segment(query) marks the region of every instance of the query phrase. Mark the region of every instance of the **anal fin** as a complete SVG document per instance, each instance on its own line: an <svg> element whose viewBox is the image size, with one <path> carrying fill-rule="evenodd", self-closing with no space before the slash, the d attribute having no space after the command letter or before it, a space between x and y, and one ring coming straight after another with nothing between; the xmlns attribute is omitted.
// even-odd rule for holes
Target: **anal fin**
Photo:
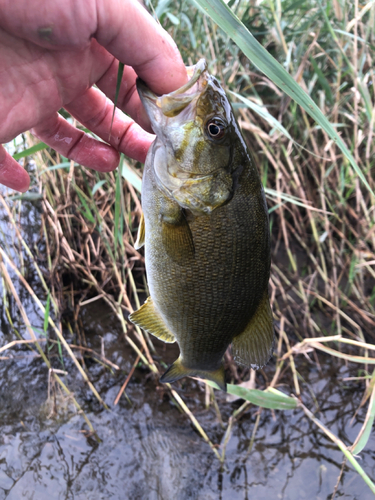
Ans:
<svg viewBox="0 0 375 500"><path fill-rule="evenodd" d="M134 248L137 250L141 248L144 245L145 241L145 224L144 217L143 213L142 213L138 229L137 238L135 243L134 244Z"/></svg>
<svg viewBox="0 0 375 500"><path fill-rule="evenodd" d="M151 297L148 297L145 303L136 311L129 315L129 320L136 325L142 328L154 336L166 343L174 343L176 340L172 332L168 328L154 304Z"/></svg>
<svg viewBox="0 0 375 500"><path fill-rule="evenodd" d="M266 291L264 296L255 313L242 333L235 337L232 342L232 352L234 360L240 364L256 369L260 368L266 364L272 355L274 340L274 333L272 313L269 302L268 294Z"/></svg>
<svg viewBox="0 0 375 500"><path fill-rule="evenodd" d="M189 376L201 378L213 381L218 385L220 389L226 392L227 388L226 387L224 367L222 363L218 370L210 371L202 369L192 369L186 368L183 364L180 356L168 369L162 376L159 380L163 383L172 383L184 377Z"/></svg>

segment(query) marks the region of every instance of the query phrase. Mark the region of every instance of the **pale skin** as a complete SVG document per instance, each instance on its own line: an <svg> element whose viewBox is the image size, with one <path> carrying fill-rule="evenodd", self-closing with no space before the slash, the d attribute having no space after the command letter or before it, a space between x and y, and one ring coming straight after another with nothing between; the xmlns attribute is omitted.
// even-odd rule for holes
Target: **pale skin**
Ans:
<svg viewBox="0 0 375 500"><path fill-rule="evenodd" d="M137 75L158 95L173 91L186 83L187 74L177 47L169 36L136 0L0 0L0 184L22 192L27 191L30 181L28 174L5 150L1 145L12 140L19 134L28 130L61 154L87 167L104 172L115 170L119 161L119 152L143 162L154 137L151 133L150 123L140 101L135 85ZM109 144L99 142L68 123L57 111L63 107L79 122ZM118 105L109 139L119 60L125 64Z"/></svg>

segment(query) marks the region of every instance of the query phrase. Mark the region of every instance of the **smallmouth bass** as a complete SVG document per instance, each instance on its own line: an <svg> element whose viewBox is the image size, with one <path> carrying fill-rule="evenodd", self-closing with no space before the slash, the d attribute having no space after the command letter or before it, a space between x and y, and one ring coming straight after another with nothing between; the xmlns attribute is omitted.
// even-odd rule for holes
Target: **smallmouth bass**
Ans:
<svg viewBox="0 0 375 500"><path fill-rule="evenodd" d="M142 204L143 212L135 248L145 245L145 260L150 296L140 308L129 316L130 321L167 343L179 342L180 356L161 377L161 382L174 382L186 376L196 376L214 381L225 391L226 387L223 363L224 353L231 343L235 362L258 369L266 364L272 354L274 331L268 293L270 266L270 243L268 213L263 189L257 169L253 164L226 95L216 78L209 74L205 60L200 60L195 66L188 68L189 81L181 88L169 94L157 96L141 81L137 80L137 89L157 137L147 154L142 185Z"/></svg>

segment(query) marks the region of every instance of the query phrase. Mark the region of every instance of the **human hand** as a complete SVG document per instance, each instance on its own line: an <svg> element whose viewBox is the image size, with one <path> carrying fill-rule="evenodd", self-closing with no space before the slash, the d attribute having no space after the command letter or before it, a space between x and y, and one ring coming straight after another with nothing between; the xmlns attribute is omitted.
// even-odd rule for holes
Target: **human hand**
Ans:
<svg viewBox="0 0 375 500"><path fill-rule="evenodd" d="M142 162L153 139L147 116L139 99L135 84L137 76L141 77L154 92L161 94L175 90L187 81L186 71L177 48L169 36L136 0L35 0L31 3L26 0L0 0L0 183L24 193L28 188L30 180L28 174L1 146L26 130L32 129L32 133L64 156L93 169L106 172L116 169L119 159L119 151ZM81 123L109 144L98 141L72 126L56 112L63 107ZM110 139L109 135L117 78L118 60L126 64L123 77ZM127 117L122 111L128 113L136 122Z"/></svg>

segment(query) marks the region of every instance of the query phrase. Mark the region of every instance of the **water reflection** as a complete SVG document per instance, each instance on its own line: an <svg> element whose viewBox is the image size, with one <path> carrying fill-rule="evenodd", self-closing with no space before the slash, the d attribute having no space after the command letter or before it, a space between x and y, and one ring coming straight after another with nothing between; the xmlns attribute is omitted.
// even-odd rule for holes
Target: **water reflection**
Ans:
<svg viewBox="0 0 375 500"><path fill-rule="evenodd" d="M127 392L131 405L124 400L109 411L94 411L88 414L100 437L101 443L83 433L83 419L72 411L55 420L46 419L45 412L41 411L47 395L45 380L46 374L39 359L34 361L17 372L15 360L4 363L13 365L9 370L1 370L1 377L12 384L3 384L0 393L2 404L0 415L1 422L0 455L0 499L91 499L189 499L209 500L224 499L277 498L290 500L307 498L326 499L332 495L342 463L342 455L324 435L298 411L278 412L263 411L252 451L248 457L247 453L256 416L255 408L245 415L235 427L227 448L224 471L208 447L191 427L189 420L157 392L153 380L143 384L140 372L129 386ZM326 405L319 417L337 431L342 428L341 436L347 443L358 431L360 421L351 428L349 424L353 409L360 399L352 390L344 407ZM346 467L338 492L340 498L371 499L372 495L358 475ZM319 402L338 398L345 401L343 391L349 391L332 382L320 384L317 373L309 380ZM221 437L214 412L197 406L195 410L200 421L216 443ZM361 464L371 476L375 474L375 440L372 436L365 452L361 453ZM108 404L112 405L122 382L109 377L103 370L102 377L107 379L106 389L102 384L102 394ZM76 393L81 402L89 394L77 382ZM323 370L322 377L330 377L330 368ZM24 384L29 383L29 376L33 379L26 392ZM124 354L130 355L124 345ZM21 397L18 397L17 382Z"/></svg>

